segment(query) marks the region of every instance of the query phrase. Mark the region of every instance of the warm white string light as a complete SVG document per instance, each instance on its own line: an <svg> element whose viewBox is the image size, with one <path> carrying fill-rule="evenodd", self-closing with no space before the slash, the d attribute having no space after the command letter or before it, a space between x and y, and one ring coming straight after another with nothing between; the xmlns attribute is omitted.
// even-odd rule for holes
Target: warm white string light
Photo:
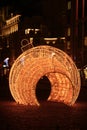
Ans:
<svg viewBox="0 0 87 130"><path fill-rule="evenodd" d="M9 84L11 93L16 102L17 102L21 104L40 105L36 97L36 86L40 78L44 76L47 76L51 84L51 92L48 99L49 101L62 102L69 105L73 105L78 97L80 90L80 76L76 66L70 57L64 52L59 49L55 48L51 46L43 45L45 46L39 46L31 48L24 52L17 58L12 67L10 71L9 80Z"/></svg>

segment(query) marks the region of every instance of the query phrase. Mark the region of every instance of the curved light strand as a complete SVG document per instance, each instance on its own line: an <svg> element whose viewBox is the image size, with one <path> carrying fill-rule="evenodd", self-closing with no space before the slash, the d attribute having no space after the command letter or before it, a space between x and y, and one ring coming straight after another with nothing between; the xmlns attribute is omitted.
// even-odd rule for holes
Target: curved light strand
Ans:
<svg viewBox="0 0 87 130"><path fill-rule="evenodd" d="M17 58L12 67L10 71L9 80L9 85L11 93L16 102L21 103L19 104L34 105L40 105L36 97L36 86L40 78L44 76L44 75L48 77L48 78L51 83L51 92L48 98L49 102L50 101L62 102L69 105L73 105L78 97L80 90L80 76L76 66L70 57L64 52L59 49L49 46L45 45L43 46L38 46L30 49L24 52Z"/></svg>

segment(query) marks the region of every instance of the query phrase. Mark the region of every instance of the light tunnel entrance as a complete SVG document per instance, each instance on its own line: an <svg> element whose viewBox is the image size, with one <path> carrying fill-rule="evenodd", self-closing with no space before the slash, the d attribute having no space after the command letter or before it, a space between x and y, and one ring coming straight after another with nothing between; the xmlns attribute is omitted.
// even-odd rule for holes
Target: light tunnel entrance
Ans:
<svg viewBox="0 0 87 130"><path fill-rule="evenodd" d="M38 101L40 104L45 101L47 101L50 95L51 91L51 84L48 78L46 77L48 76L45 76L41 77L36 85L36 97Z"/></svg>
<svg viewBox="0 0 87 130"><path fill-rule="evenodd" d="M9 85L11 93L16 102L21 103L19 104L34 105L40 105L40 98L42 98L38 96L40 90L40 94L44 92L43 91L41 92L42 87L39 86L43 80L41 81L42 76L48 82L49 86L47 91L48 95L44 95L43 98L45 100L56 102L62 102L68 105L73 105L78 97L80 90L80 75L76 66L70 57L64 52L59 49L49 46L36 46L38 47L34 47L24 52L17 58L12 67L10 71L9 80ZM45 84L44 88L46 86Z"/></svg>

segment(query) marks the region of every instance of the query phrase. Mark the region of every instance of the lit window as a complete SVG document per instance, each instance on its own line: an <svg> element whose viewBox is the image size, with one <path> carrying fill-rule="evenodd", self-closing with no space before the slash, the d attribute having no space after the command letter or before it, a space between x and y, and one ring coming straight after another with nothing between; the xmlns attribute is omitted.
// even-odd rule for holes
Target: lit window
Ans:
<svg viewBox="0 0 87 130"><path fill-rule="evenodd" d="M27 29L25 29L25 34L29 34L31 29L29 28Z"/></svg>
<svg viewBox="0 0 87 130"><path fill-rule="evenodd" d="M68 10L72 9L71 8L71 1L68 1Z"/></svg>
<svg viewBox="0 0 87 130"><path fill-rule="evenodd" d="M84 40L84 45L87 46L87 35Z"/></svg>
<svg viewBox="0 0 87 130"><path fill-rule="evenodd" d="M87 78L87 66L84 70L85 78L86 80Z"/></svg>
<svg viewBox="0 0 87 130"><path fill-rule="evenodd" d="M68 36L70 36L71 33L70 26L67 31Z"/></svg>
<svg viewBox="0 0 87 130"><path fill-rule="evenodd" d="M54 44L57 42L55 41L51 42Z"/></svg>
<svg viewBox="0 0 87 130"><path fill-rule="evenodd" d="M67 44L67 48L69 51L70 47L70 41L68 41Z"/></svg>
<svg viewBox="0 0 87 130"><path fill-rule="evenodd" d="M48 44L51 42L47 41L45 42Z"/></svg>

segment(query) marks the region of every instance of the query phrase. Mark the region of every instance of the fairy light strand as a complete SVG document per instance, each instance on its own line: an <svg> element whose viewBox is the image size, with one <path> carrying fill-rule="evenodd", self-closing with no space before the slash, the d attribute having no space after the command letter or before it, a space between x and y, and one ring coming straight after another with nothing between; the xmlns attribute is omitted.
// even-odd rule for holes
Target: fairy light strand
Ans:
<svg viewBox="0 0 87 130"><path fill-rule="evenodd" d="M62 102L68 105L73 105L78 97L80 90L80 76L78 70L76 66L72 60L66 53L59 49L55 48L51 46L43 45L45 46L38 46L27 50L20 55L15 61L11 68L9 78L9 87L12 95L15 101L20 104L29 105L40 105L36 97L36 86L40 78L45 75L49 80L51 84L51 92L48 98L49 102L50 101Z"/></svg>

